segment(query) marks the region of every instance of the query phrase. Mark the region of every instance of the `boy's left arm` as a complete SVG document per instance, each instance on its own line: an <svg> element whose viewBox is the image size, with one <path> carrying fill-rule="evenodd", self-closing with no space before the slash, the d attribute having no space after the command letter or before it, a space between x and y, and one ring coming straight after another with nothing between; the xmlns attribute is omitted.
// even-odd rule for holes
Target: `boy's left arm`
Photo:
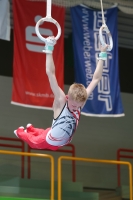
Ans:
<svg viewBox="0 0 133 200"><path fill-rule="evenodd" d="M92 92L94 89L98 84L102 77L103 67L103 63L105 59L105 58L101 56L102 57L100 57L98 62L97 65L96 69L93 75L93 78L91 82L86 89L87 93L88 98L89 96ZM106 50L108 46L106 45L105 47L101 47L101 55L104 54L105 57L106 54Z"/></svg>

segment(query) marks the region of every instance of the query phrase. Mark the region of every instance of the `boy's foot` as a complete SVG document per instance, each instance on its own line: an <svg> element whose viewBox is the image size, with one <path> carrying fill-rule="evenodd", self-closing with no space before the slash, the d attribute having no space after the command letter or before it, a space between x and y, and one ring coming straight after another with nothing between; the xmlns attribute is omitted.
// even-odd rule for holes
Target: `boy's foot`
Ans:
<svg viewBox="0 0 133 200"><path fill-rule="evenodd" d="M16 130L14 130L14 134L19 138L18 134L16 133L19 132L23 132L24 131L24 127L22 126L20 127Z"/></svg>
<svg viewBox="0 0 133 200"><path fill-rule="evenodd" d="M19 138L17 134L17 130L14 130L14 134Z"/></svg>
<svg viewBox="0 0 133 200"><path fill-rule="evenodd" d="M48 36L50 37L46 38L45 46L43 52L52 54L53 50L54 50L54 46L56 43L55 37L53 36Z"/></svg>
<svg viewBox="0 0 133 200"><path fill-rule="evenodd" d="M33 125L29 123L29 125L28 123L26 127L27 133L29 130L29 132L33 129Z"/></svg>
<svg viewBox="0 0 133 200"><path fill-rule="evenodd" d="M29 123L30 124L27 124L26 128L28 128L33 125Z"/></svg>

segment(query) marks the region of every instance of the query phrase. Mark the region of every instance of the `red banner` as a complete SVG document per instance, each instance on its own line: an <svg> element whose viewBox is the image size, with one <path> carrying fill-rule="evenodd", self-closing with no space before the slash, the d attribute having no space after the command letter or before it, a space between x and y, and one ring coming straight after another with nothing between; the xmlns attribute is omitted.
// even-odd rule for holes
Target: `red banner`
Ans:
<svg viewBox="0 0 133 200"><path fill-rule="evenodd" d="M46 17L46 2L38 2L34 1L22 0L13 0L13 6L14 28L14 51L13 74L13 82L12 99L11 103L22 106L40 108L47 109L51 109L53 103L54 97L50 87L46 73L45 67L46 55L42 51L45 45L37 36L35 30L35 26L37 21L42 18ZM65 9L56 5L52 5L51 12L52 18L56 20L60 24L62 32L61 31L61 36L57 42L54 48L53 56L56 69L56 75L59 86L63 89L64 83L64 23ZM56 36L58 31L56 26L53 23L45 22L39 27L40 34L45 37L52 35Z"/></svg>

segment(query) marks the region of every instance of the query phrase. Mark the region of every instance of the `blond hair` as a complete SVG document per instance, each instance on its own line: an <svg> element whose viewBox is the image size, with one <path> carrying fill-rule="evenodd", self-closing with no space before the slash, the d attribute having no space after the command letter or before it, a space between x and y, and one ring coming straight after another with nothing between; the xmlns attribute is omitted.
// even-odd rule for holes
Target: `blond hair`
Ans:
<svg viewBox="0 0 133 200"><path fill-rule="evenodd" d="M86 89L83 84L81 84L75 83L71 85L68 91L68 96L70 96L74 101L79 102L85 102L87 99L87 93Z"/></svg>

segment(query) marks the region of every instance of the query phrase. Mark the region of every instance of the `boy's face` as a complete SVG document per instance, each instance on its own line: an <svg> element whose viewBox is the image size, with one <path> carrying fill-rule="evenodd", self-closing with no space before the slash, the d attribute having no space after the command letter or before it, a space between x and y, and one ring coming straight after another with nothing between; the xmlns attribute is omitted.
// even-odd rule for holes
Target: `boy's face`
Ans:
<svg viewBox="0 0 133 200"><path fill-rule="evenodd" d="M80 107L81 109L84 104L84 102L77 102L73 100L72 99L69 95L68 97L68 107L71 112L73 112L79 109Z"/></svg>

